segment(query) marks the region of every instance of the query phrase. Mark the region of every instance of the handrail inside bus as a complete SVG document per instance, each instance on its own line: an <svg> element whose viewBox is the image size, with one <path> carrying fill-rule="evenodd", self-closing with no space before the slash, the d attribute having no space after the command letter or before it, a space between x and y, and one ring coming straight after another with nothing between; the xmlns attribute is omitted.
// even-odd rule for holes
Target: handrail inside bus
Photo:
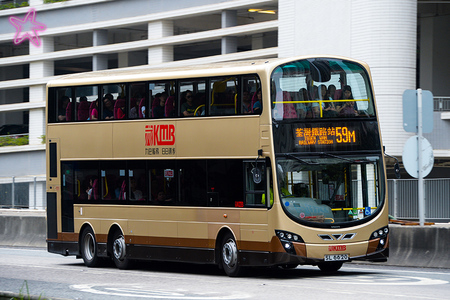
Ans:
<svg viewBox="0 0 450 300"><path fill-rule="evenodd" d="M106 192L104 196L103 194L103 198L105 198L108 194L109 190L108 189L107 177L105 175L104 179L105 177L105 188Z"/></svg>
<svg viewBox="0 0 450 300"><path fill-rule="evenodd" d="M201 107L205 107L205 104L201 104L203 105L198 106L195 111L194 114L194 116L196 116L198 111Z"/></svg>

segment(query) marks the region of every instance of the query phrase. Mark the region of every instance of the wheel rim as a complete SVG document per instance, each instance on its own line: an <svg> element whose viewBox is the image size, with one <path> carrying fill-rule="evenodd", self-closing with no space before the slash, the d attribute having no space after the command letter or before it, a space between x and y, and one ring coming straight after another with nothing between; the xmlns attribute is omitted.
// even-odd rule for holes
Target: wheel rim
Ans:
<svg viewBox="0 0 450 300"><path fill-rule="evenodd" d="M90 261L93 260L95 253L95 240L93 234L89 232L89 233L86 234L84 238L84 250L85 258Z"/></svg>
<svg viewBox="0 0 450 300"><path fill-rule="evenodd" d="M113 246L113 250L114 256L117 260L123 260L125 257L126 252L125 251L125 241L123 236L121 235L115 239Z"/></svg>
<svg viewBox="0 0 450 300"><path fill-rule="evenodd" d="M226 266L230 268L232 268L236 265L237 261L237 247L235 242L233 239L229 239L223 246L222 252L223 260Z"/></svg>

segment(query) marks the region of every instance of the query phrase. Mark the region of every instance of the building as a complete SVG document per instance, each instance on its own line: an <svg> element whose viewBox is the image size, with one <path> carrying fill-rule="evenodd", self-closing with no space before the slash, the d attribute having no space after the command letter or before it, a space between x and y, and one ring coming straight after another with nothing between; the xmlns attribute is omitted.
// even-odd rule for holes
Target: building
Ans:
<svg viewBox="0 0 450 300"><path fill-rule="evenodd" d="M430 177L438 178L449 177L450 153L450 87L447 83L450 78L450 58L447 53L450 48L450 1L384 0L320 0L316 1L294 0L191 0L80 0L58 1L30 0L29 6L0 10L0 125L25 124L28 128L28 145L0 147L0 206L40 208L45 207L45 147L41 140L45 135L45 83L55 76L72 73L107 69L165 64L170 65L185 65L209 62L315 54L342 55L366 61L371 67L386 153L401 159L404 143L412 134L404 131L402 121L402 95L405 89L421 88L432 91L435 96L434 131L426 135L434 149L435 165ZM38 43L16 39L17 28L13 25L10 16L23 20L27 17L36 16ZM0 5L19 4L26 1L3 1Z"/></svg>

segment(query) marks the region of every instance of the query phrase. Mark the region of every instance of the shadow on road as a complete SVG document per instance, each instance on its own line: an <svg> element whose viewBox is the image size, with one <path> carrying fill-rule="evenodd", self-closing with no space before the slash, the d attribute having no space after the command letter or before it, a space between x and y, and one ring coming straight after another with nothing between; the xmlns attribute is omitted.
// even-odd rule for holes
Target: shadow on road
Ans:
<svg viewBox="0 0 450 300"><path fill-rule="evenodd" d="M373 273L365 271L345 270L345 264L342 270L332 273L323 272L310 266L299 266L294 269L284 269L280 267L259 267L245 268L242 277L248 277L270 279L288 279L311 278L331 277L330 276L341 278L359 275L368 275ZM136 271L149 272L173 273L214 276L226 276L224 272L215 265L197 264L174 262L146 261L135 261L131 269ZM99 268L116 269L116 268L113 262L108 260ZM77 260L76 263L65 264L73 267L88 268L84 265L82 260Z"/></svg>

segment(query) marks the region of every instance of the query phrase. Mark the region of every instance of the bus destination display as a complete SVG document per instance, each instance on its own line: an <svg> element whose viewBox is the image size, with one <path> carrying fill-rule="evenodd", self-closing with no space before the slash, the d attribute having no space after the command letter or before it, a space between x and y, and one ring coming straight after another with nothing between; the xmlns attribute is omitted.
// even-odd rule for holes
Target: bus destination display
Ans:
<svg viewBox="0 0 450 300"><path fill-rule="evenodd" d="M350 144L359 144L358 135L355 129L345 126L314 126L310 127L298 127L294 129L295 143L296 147L309 146L329 145Z"/></svg>

